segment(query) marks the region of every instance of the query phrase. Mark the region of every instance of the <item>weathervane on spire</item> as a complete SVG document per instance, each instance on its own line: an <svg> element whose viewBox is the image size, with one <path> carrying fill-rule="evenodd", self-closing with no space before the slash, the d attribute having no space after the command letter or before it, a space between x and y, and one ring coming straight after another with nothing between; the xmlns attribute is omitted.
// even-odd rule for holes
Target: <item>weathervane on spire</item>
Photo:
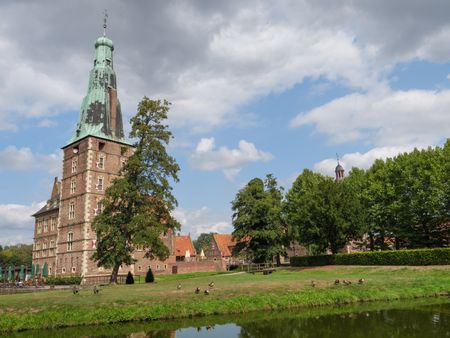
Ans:
<svg viewBox="0 0 450 338"><path fill-rule="evenodd" d="M107 21L108 15L106 8L104 12L103 26L104 32L103 31L103 36L106 36Z"/></svg>
<svg viewBox="0 0 450 338"><path fill-rule="evenodd" d="M337 162L339 165L339 157L338 153L336 153Z"/></svg>

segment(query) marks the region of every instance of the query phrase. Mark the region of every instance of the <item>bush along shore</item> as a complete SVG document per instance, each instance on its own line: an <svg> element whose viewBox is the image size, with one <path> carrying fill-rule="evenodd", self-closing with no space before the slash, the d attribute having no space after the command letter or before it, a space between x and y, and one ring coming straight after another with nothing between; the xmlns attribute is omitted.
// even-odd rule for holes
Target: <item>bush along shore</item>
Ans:
<svg viewBox="0 0 450 338"><path fill-rule="evenodd" d="M410 299L423 297L450 296L450 266L430 268L334 267L312 268L304 269L295 268L279 270L270 275L241 273L219 274L192 274L190 278L176 280L175 276L156 277L156 283L113 286L103 287L96 295L91 288L82 289L75 295L69 291L53 291L22 295L9 295L1 296L0 307L0 331L11 331L63 327L80 325L103 324L133 321L181 318L222 314L238 314L252 311L277 310L292 308L344 304L382 300ZM202 290L199 294L194 293L197 286ZM208 286L214 280L214 287ZM335 285L337 278L341 283ZM363 279L363 283L358 283L359 279ZM208 288L209 294L203 293Z"/></svg>
<svg viewBox="0 0 450 338"><path fill-rule="evenodd" d="M336 265L408 265L412 266L429 265L450 265L450 248L438 248L434 249L397 250L387 251L379 251L361 252L349 254L322 255L312 256L291 257L291 266L313 266Z"/></svg>

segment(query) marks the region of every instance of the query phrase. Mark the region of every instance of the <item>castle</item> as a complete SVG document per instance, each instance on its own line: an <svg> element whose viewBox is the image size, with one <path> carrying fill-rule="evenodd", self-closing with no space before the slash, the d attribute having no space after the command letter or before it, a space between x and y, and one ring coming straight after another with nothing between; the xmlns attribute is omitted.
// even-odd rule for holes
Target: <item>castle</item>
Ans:
<svg viewBox="0 0 450 338"><path fill-rule="evenodd" d="M55 178L51 196L46 205L33 215L36 219L33 252L33 264L43 266L47 263L49 275L80 275L87 277L109 273L98 266L90 259L96 248L96 235L90 226L93 219L102 209L101 201L106 188L118 174L122 165L133 152L133 148L124 136L121 108L117 93L117 83L113 65L114 43L104 35L96 40L94 64L89 76L88 92L83 101L75 131L67 144L63 146L63 157L62 178L60 182ZM154 270L164 270L169 262L142 262L144 257L136 252L136 259L141 262L140 269L146 271L151 265ZM170 251L174 251L174 237L171 232L164 240ZM129 266L127 270L134 270L134 266Z"/></svg>
<svg viewBox="0 0 450 338"><path fill-rule="evenodd" d="M94 64L89 76L88 92L82 102L77 125L73 134L67 144L62 147L63 153L62 181L55 178L51 195L45 206L34 214L35 224L32 263L41 268L46 265L50 276L82 276L84 282L97 281L102 277L110 276L110 271L98 266L91 258L96 249L96 234L91 228L91 222L102 209L101 201L106 189L118 174L122 166L133 152L133 147L124 136L122 114L117 92L117 83L113 65L114 43L104 34L96 40ZM118 273L123 275L129 271L137 275L144 275L149 268L158 273L175 273L202 270L216 271L225 269L220 262L193 262L195 255L190 236L175 236L172 231L162 238L169 250L170 255L165 261L161 261L144 257L144 251L135 251L133 255L136 262L129 266L122 266Z"/></svg>

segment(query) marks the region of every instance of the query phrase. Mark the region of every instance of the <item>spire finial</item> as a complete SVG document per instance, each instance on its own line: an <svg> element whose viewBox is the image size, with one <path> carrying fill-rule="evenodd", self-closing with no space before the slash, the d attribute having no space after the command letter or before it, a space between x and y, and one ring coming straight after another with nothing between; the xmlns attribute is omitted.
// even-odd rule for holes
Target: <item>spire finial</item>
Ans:
<svg viewBox="0 0 450 338"><path fill-rule="evenodd" d="M336 155L338 166L339 164L339 156L337 152Z"/></svg>
<svg viewBox="0 0 450 338"><path fill-rule="evenodd" d="M107 21L108 15L106 8L104 11L103 27L104 31L103 32L103 36L106 36Z"/></svg>

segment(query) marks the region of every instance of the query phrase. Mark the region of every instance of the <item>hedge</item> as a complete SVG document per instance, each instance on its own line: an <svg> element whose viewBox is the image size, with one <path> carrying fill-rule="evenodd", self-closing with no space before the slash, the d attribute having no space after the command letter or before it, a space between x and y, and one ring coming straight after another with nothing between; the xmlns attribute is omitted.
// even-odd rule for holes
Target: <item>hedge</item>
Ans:
<svg viewBox="0 0 450 338"><path fill-rule="evenodd" d="M290 257L291 266L312 266L335 265L421 265L450 265L450 248L438 248L436 249L426 249L404 250L381 251L361 252L349 254L324 255L314 256L302 256Z"/></svg>
<svg viewBox="0 0 450 338"><path fill-rule="evenodd" d="M72 285L77 284L78 286L81 282L81 277L78 277L74 276L72 277L50 277L46 280L46 284L51 285Z"/></svg>

